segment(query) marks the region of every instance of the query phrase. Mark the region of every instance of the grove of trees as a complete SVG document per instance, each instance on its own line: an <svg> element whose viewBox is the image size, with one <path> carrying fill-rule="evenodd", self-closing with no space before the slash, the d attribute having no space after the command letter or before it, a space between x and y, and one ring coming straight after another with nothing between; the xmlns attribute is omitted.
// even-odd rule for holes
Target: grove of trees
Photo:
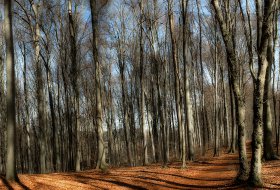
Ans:
<svg viewBox="0 0 280 190"><path fill-rule="evenodd" d="M160 162L166 168L170 162L179 161L187 171L187 161L192 161L212 150L214 156L219 156L225 148L230 153L239 152L239 172L235 179L239 182L247 182L253 186L262 186L262 160L277 160L280 136L280 59L278 27L279 17L279 0L60 0L1 0L0 6L0 174L6 174L7 180L17 180L17 173L41 173L79 171L94 168L106 171L110 167L147 165ZM249 156L246 148L249 142L253 156Z"/></svg>

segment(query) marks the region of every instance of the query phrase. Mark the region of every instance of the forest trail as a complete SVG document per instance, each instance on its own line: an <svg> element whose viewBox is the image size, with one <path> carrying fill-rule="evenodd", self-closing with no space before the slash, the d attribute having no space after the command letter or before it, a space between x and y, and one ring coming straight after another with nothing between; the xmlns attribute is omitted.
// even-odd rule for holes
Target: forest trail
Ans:
<svg viewBox="0 0 280 190"><path fill-rule="evenodd" d="M245 185L240 185L234 184L234 178L237 172L238 166L237 154L230 154L224 153L219 157L212 157L212 152L209 152L206 156L201 158L194 162L188 164L186 169L181 169L181 163L176 163L170 164L168 168L163 168L159 165L150 165L145 167L119 168L112 168L106 174L96 170L90 170L81 172L73 173L31 174L19 175L20 181L19 183L8 183L2 175L0 182L0 189L37 189L45 189L50 190L55 189L64 190L69 189L73 190L110 189L140 189L138 190L150 189L154 190L159 189L240 189L247 189ZM265 183L264 189L280 189L280 180L279 176L280 170L280 161L270 161L263 164L263 179Z"/></svg>

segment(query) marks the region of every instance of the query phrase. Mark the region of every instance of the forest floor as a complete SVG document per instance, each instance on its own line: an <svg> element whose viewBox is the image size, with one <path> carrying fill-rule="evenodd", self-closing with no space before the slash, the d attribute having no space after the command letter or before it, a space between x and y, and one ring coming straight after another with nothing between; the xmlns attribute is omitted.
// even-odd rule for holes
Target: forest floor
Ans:
<svg viewBox="0 0 280 190"><path fill-rule="evenodd" d="M50 190L55 189L85 190L98 189L137 189L141 190L148 189L229 189L248 189L247 185L239 185L234 183L234 179L237 173L238 167L238 154L232 154L222 153L220 157L212 157L214 153L210 152L205 157L198 158L198 160L188 164L186 169L181 169L181 163L173 163L167 166L169 168L163 168L159 165L153 165L137 167L111 168L107 173L95 170L91 170L73 173L31 174L25 174L19 175L20 182L7 182L3 176L0 177L0 189L37 189L35 190L44 189ZM263 173L264 189L280 189L280 179L279 175L280 171L280 161L271 161L263 163Z"/></svg>

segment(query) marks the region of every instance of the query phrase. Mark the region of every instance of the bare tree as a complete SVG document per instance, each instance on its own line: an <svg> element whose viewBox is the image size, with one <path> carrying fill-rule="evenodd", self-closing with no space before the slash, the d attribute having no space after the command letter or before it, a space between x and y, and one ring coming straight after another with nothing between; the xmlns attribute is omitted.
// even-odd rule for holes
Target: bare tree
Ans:
<svg viewBox="0 0 280 190"><path fill-rule="evenodd" d="M78 79L79 73L77 59L77 54L76 33L76 29L75 22L73 17L72 8L72 0L68 0L68 7L69 27L71 47L71 60L72 64L71 67L72 83L73 89L75 96L74 104L75 106L75 138L76 136L75 142L75 146L76 150L75 155L75 169L76 171L80 171L81 167L80 166L80 154L81 156L80 147L80 134L79 136L80 130L80 115L79 92Z"/></svg>
<svg viewBox="0 0 280 190"><path fill-rule="evenodd" d="M183 142L182 140L183 145L182 145L184 150L185 146L185 129L187 130L188 144L188 159L193 161L194 157L194 149L193 145L194 135L194 122L191 97L190 92L190 88L189 75L190 71L186 68L190 68L190 64L192 61L190 53L190 39L190 35L188 19L188 0L182 0L181 3L183 26L183 51L184 73L184 78L185 108L185 125L182 130ZM184 164L183 167L185 167Z"/></svg>
<svg viewBox="0 0 280 190"><path fill-rule="evenodd" d="M172 49L172 58L174 69L174 79L175 77L174 84L175 90L176 108L177 116L179 132L180 142L179 144L181 148L180 151L182 155L182 160L183 162L182 167L185 167L186 163L185 164L186 158L186 151L185 146L186 146L184 142L185 142L185 135L184 128L182 125L182 120L180 94L180 77L179 66L178 61L176 44L176 40L174 32L174 23L173 6L173 2L172 0L168 0L168 12L169 30L171 39Z"/></svg>
<svg viewBox="0 0 280 190"><path fill-rule="evenodd" d="M101 89L102 91L101 82L101 71L101 66L100 59L98 51L98 11L100 11L97 6L99 5L97 0L90 0L91 17L93 44L92 42L93 56L95 65L95 74L96 94L96 123L98 138L98 158L96 168L99 169L106 170L107 166L105 155L105 146L103 137L102 116L103 118L102 109L102 104ZM107 2L103 4L105 5Z"/></svg>
<svg viewBox="0 0 280 190"><path fill-rule="evenodd" d="M263 108L264 92L266 76L267 71L269 64L267 58L269 39L272 34L273 22L273 16L272 12L276 2L275 0L266 1L265 0L263 4L261 0L255 0L256 7L257 25L257 48L258 62L258 66L257 75L253 74L254 86L254 101L253 105L254 115L253 127L252 142L252 151L251 168L250 172L249 181L253 186L262 186L261 171L262 165L261 161L262 157L263 130Z"/></svg>
<svg viewBox="0 0 280 190"><path fill-rule="evenodd" d="M18 180L16 168L16 157L15 153L16 149L16 110L15 97L16 93L15 84L15 63L14 56L13 33L13 29L12 24L13 26L12 15L12 5L13 1L9 0L5 0L4 3L5 20L4 21L5 36L6 48L6 53L7 75L7 130L7 148L6 171L6 180Z"/></svg>
<svg viewBox="0 0 280 190"><path fill-rule="evenodd" d="M223 4L225 8L225 12L223 14L221 6L218 0L213 0L211 1L215 11L217 20L219 24L220 28L222 34L226 49L228 66L229 68L229 74L231 77L231 83L235 99L236 107L236 120L238 127L238 137L239 159L239 171L237 179L243 181L247 180L249 169L247 160L246 149L245 123L245 102L244 95L241 88L239 84L240 73L240 69L239 64L237 60L235 48L234 25L232 21L230 9L230 1L224 1ZM222 16L226 14L226 17Z"/></svg>
<svg viewBox="0 0 280 190"><path fill-rule="evenodd" d="M140 42L140 64L140 73L141 97L141 117L141 126L143 133L143 141L144 159L143 164L146 165L148 164L148 152L147 137L147 133L145 127L145 99L144 92L145 94L144 83L144 53L143 34L143 27L142 27L144 15L143 10L143 2L144 1L140 0L139 4L140 10L140 34L139 38Z"/></svg>

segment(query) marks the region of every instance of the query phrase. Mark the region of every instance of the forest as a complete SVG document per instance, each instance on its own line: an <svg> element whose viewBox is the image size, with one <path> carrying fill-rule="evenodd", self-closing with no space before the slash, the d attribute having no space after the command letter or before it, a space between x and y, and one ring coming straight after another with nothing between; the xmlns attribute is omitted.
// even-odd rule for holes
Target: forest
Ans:
<svg viewBox="0 0 280 190"><path fill-rule="evenodd" d="M280 55L279 42L280 0L0 0L0 189L220 189L244 189L249 188L280 189L279 167L280 117Z"/></svg>

